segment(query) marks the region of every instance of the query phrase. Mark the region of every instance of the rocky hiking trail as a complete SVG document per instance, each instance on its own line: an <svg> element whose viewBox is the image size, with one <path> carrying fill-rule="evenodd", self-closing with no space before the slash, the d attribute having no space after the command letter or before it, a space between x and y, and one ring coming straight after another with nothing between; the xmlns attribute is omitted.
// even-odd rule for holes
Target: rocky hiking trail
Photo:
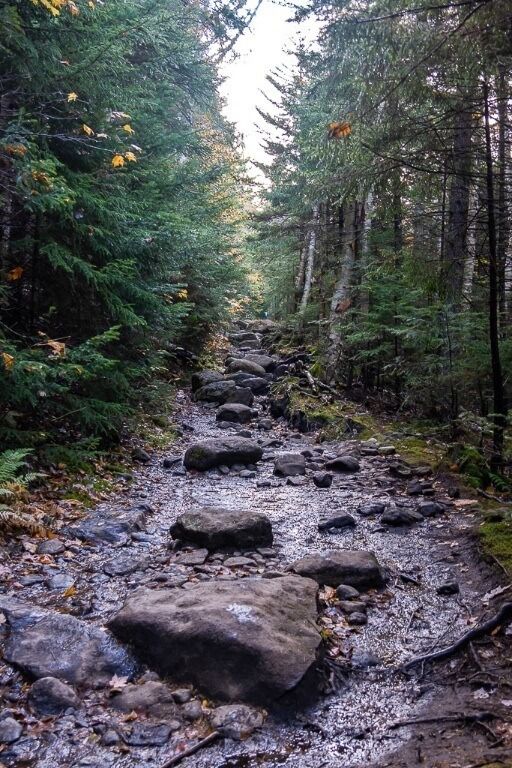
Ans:
<svg viewBox="0 0 512 768"><path fill-rule="evenodd" d="M273 356L266 322L252 322L233 331L225 372L200 372L192 377L193 391L179 391L176 418L184 436L162 457L138 452L141 465L129 490L58 530L57 538L16 541L1 546L3 589L0 598L0 696L0 765L46 768L154 767L240 768L285 765L289 768L396 766L468 767L512 765L512 658L508 608L479 636L478 627L511 599L503 573L483 562L472 534L477 518L473 500L461 499L426 467L410 467L390 446L357 439L318 443L318 433L292 430L269 391L269 384L301 361ZM445 659L408 664L411 660L449 645L476 627L475 636Z"/></svg>

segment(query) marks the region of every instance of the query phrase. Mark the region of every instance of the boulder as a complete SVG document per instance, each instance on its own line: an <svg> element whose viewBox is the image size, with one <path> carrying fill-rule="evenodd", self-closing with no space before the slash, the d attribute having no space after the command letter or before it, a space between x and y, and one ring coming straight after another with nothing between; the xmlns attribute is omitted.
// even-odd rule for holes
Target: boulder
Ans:
<svg viewBox="0 0 512 768"><path fill-rule="evenodd" d="M230 466L237 464L253 464L261 459L263 452L258 444L248 439L236 437L225 437L205 440L191 445L187 450L184 457L184 466L188 469L194 469L203 471L223 465Z"/></svg>
<svg viewBox="0 0 512 768"><path fill-rule="evenodd" d="M110 544L116 546L125 546L129 541L133 532L141 529L144 525L146 516L151 509L146 505L142 504L132 509L116 511L114 515L112 510L101 506L96 507L92 515L82 520L65 527L60 532L71 538L76 538L94 544Z"/></svg>
<svg viewBox="0 0 512 768"><path fill-rule="evenodd" d="M170 531L173 538L196 544L211 550L225 547L244 548L251 548L271 545L273 540L272 527L268 517L262 513L210 507L188 511L178 517L177 521L172 525Z"/></svg>
<svg viewBox="0 0 512 768"><path fill-rule="evenodd" d="M250 407L254 404L254 395L251 389L247 387L241 386L236 386L234 390L228 394L225 403L238 403Z"/></svg>
<svg viewBox="0 0 512 768"><path fill-rule="evenodd" d="M223 374L219 372L211 370L205 370L193 373L191 379L191 387L193 393L205 386L219 381L223 380Z"/></svg>
<svg viewBox="0 0 512 768"><path fill-rule="evenodd" d="M78 697L72 687L58 679L53 677L44 677L35 681L30 690L28 698L32 709L39 715L56 715L61 713L70 708L77 708L80 704Z"/></svg>
<svg viewBox="0 0 512 768"><path fill-rule="evenodd" d="M355 457L347 455L343 456L338 456L331 460L326 462L325 468L332 471L350 473L360 471L360 465L358 461Z"/></svg>
<svg viewBox="0 0 512 768"><path fill-rule="evenodd" d="M108 625L117 637L132 644L139 658L162 675L193 684L209 696L223 700L243 702L264 702L275 699L294 688L314 664L321 639L315 625L317 584L311 580L289 575L273 579L242 579L234 581L211 581L197 584L187 590L142 590L133 595Z"/></svg>
<svg viewBox="0 0 512 768"><path fill-rule="evenodd" d="M367 517L384 513L386 506L386 502L381 502L376 501L372 502L368 502L361 505L356 510L363 516Z"/></svg>
<svg viewBox="0 0 512 768"><path fill-rule="evenodd" d="M72 684L87 687L100 687L107 684L113 675L132 676L134 669L134 664L125 650L104 630L66 614L44 611L15 599L0 597L0 608L7 620L8 632L3 651L4 660L14 665L33 678L54 677Z"/></svg>
<svg viewBox="0 0 512 768"><path fill-rule="evenodd" d="M349 513L344 513L342 514L334 515L318 524L318 531L327 531L333 529L342 529L348 527L353 527L357 524L355 520Z"/></svg>
<svg viewBox="0 0 512 768"><path fill-rule="evenodd" d="M217 421L227 421L237 423L249 423L252 419L252 410L248 406L238 403L227 403L220 406L217 411L216 418Z"/></svg>
<svg viewBox="0 0 512 768"><path fill-rule="evenodd" d="M306 470L306 459L302 454L290 453L284 453L276 458L274 464L274 474L278 476L289 477L300 475L304 475Z"/></svg>
<svg viewBox="0 0 512 768"><path fill-rule="evenodd" d="M252 375L252 376L263 377L265 376L265 369L261 366L256 363L244 358L242 359L235 359L229 363L228 368L228 372L232 373L233 372L240 371L245 372Z"/></svg>
<svg viewBox="0 0 512 768"><path fill-rule="evenodd" d="M381 517L381 522L388 525L393 526L411 525L417 522L421 522L424 518L420 513L409 509L393 506L389 506Z"/></svg>
<svg viewBox="0 0 512 768"><path fill-rule="evenodd" d="M262 367L266 371L270 372L274 370L276 366L276 360L268 355L262 354L257 354L253 352L245 355L244 359L255 363Z"/></svg>
<svg viewBox="0 0 512 768"><path fill-rule="evenodd" d="M261 344L261 338L255 332L251 331L241 331L230 334L229 338L235 343L240 344L249 341L257 341Z"/></svg>
<svg viewBox="0 0 512 768"><path fill-rule="evenodd" d="M195 392L195 399L198 401L217 403L224 403L229 395L233 393L236 388L236 384L234 381L226 380L213 382L202 387Z"/></svg>
<svg viewBox="0 0 512 768"><path fill-rule="evenodd" d="M165 684L157 681L148 681L138 685L132 684L126 685L115 694L111 700L112 708L122 712L129 713L133 711L164 720L175 717L177 713L177 708L173 694Z"/></svg>
<svg viewBox="0 0 512 768"><path fill-rule="evenodd" d="M347 585L360 589L379 587L383 584L383 575L378 562L374 554L368 551L352 550L335 550L327 552L310 554L292 564L290 570L304 577L313 579L320 584L335 587L341 584Z"/></svg>
<svg viewBox="0 0 512 768"><path fill-rule="evenodd" d="M253 393L258 394L265 394L269 389L269 381L265 378L258 376L250 376L244 379L243 386L249 388Z"/></svg>
<svg viewBox="0 0 512 768"><path fill-rule="evenodd" d="M332 484L333 479L333 475L327 472L319 471L321 472L316 472L313 476L313 481L316 487L321 488L329 488Z"/></svg>
<svg viewBox="0 0 512 768"><path fill-rule="evenodd" d="M223 705L214 710L211 720L212 727L226 737L235 740L242 740L248 738L255 730L263 725L264 718L261 712L246 705Z"/></svg>

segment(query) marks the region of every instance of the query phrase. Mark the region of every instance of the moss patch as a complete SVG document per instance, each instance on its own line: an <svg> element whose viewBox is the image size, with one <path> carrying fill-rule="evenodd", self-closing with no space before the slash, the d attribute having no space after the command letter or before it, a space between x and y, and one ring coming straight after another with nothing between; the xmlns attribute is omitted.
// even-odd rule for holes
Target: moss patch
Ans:
<svg viewBox="0 0 512 768"><path fill-rule="evenodd" d="M494 556L505 569L512 575L512 513L505 514L502 520L491 519L484 522L479 528L479 535L484 551Z"/></svg>

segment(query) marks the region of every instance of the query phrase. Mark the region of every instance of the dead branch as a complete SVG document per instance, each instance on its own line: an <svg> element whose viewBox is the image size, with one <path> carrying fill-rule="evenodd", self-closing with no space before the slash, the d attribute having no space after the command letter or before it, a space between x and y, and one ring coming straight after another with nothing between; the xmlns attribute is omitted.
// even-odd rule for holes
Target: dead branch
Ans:
<svg viewBox="0 0 512 768"><path fill-rule="evenodd" d="M512 620L512 602L508 602L503 604L498 612L488 620L468 631L456 641L450 645L437 651L413 658L401 668L405 670L419 663L423 664L427 662L441 660L447 658L460 650L473 641L489 633L502 624L507 623Z"/></svg>
<svg viewBox="0 0 512 768"><path fill-rule="evenodd" d="M196 753L207 746L208 746L218 739L221 735L219 731L213 731L212 733L180 753L174 756L168 761L161 766L161 768L171 768L180 763L183 759Z"/></svg>

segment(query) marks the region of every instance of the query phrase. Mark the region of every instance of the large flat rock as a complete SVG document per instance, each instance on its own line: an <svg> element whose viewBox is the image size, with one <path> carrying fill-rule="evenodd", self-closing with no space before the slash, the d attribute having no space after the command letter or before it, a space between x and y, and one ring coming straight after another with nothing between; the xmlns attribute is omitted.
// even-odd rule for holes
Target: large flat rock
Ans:
<svg viewBox="0 0 512 768"><path fill-rule="evenodd" d="M173 538L194 543L212 550L224 547L247 548L261 546L269 546L272 542L272 526L267 516L261 513L210 507L199 509L191 510L179 516L170 531Z"/></svg>
<svg viewBox="0 0 512 768"><path fill-rule="evenodd" d="M381 586L384 580L381 568L374 554L368 551L354 550L332 550L332 551L310 554L292 564L290 570L301 575L316 580L319 584L335 587L342 583L359 589L367 589Z"/></svg>
<svg viewBox="0 0 512 768"><path fill-rule="evenodd" d="M203 471L223 465L231 466L235 464L253 464L260 460L263 452L258 444L248 439L235 437L214 438L195 443L188 448L184 457L184 466L188 469L194 469Z"/></svg>
<svg viewBox="0 0 512 768"><path fill-rule="evenodd" d="M137 592L111 621L109 626L118 638L131 644L139 658L161 674L178 681L192 683L209 696L229 701L263 702L275 699L294 688L314 664L321 639L315 625L317 584L311 580L291 575L274 579L244 579L233 581L210 581L186 590L146 590Z"/></svg>
<svg viewBox="0 0 512 768"><path fill-rule="evenodd" d="M229 380L220 380L216 381L213 381L200 387L194 393L195 400L216 403L224 403L229 395L233 393L236 388L236 382Z"/></svg>
<svg viewBox="0 0 512 768"><path fill-rule="evenodd" d="M5 616L8 629L3 651L4 660L14 665L33 678L54 677L78 686L91 688L105 686L113 675L130 677L134 671L134 663L124 648L118 644L109 632L69 615L52 612L46 612L15 599L0 597L0 610Z"/></svg>

